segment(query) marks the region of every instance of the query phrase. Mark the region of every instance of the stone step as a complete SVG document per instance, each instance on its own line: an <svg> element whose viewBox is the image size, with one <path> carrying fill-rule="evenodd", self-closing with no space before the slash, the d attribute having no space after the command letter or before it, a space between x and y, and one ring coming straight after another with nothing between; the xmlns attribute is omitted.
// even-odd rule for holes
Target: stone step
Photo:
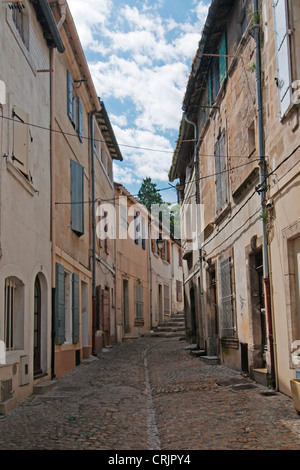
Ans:
<svg viewBox="0 0 300 470"><path fill-rule="evenodd" d="M220 364L220 360L218 356L211 356L199 355L199 359L203 362L207 364L212 365Z"/></svg>
<svg viewBox="0 0 300 470"><path fill-rule="evenodd" d="M33 394L35 395L39 395L44 394L56 387L57 383L57 381L55 380L49 380L47 381L41 382L33 387Z"/></svg>

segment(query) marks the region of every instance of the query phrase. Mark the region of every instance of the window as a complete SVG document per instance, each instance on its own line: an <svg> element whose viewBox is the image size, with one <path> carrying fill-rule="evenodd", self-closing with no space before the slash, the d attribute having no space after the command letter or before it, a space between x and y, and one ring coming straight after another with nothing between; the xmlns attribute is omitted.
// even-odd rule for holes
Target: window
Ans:
<svg viewBox="0 0 300 470"><path fill-rule="evenodd" d="M65 271L64 266L56 262L56 344L60 345L68 342L79 343L79 276L74 273L72 274Z"/></svg>
<svg viewBox="0 0 300 470"><path fill-rule="evenodd" d="M281 117L286 113L291 101L291 75L290 52L289 30L288 21L288 9L286 0L275 0L273 4L274 12L275 41L277 65L277 82L279 101L279 112Z"/></svg>
<svg viewBox="0 0 300 470"><path fill-rule="evenodd" d="M72 160L71 161L71 227L74 232L79 236L83 235L84 231L84 168L78 163Z"/></svg>
<svg viewBox="0 0 300 470"><path fill-rule="evenodd" d="M168 263L170 263L170 242L169 240L165 240L163 250L163 260L167 262Z"/></svg>
<svg viewBox="0 0 300 470"><path fill-rule="evenodd" d="M76 94L74 90L73 83L73 79L71 73L67 69L67 110L73 126L76 131L81 142L83 141L83 124L82 107L82 103L80 99Z"/></svg>
<svg viewBox="0 0 300 470"><path fill-rule="evenodd" d="M221 314L221 333L222 337L231 337L235 336L235 331L234 308L233 301L234 297L233 292L232 266L231 257L228 257L220 262L219 275L220 284L219 289L220 300Z"/></svg>
<svg viewBox="0 0 300 470"><path fill-rule="evenodd" d="M27 124L29 122L29 118L28 114L19 108L14 107L13 114L13 156L12 158L15 166L26 176L29 174L28 168L29 146L29 128Z"/></svg>
<svg viewBox="0 0 300 470"><path fill-rule="evenodd" d="M6 350L10 351L24 349L24 285L20 280L14 277L10 277L5 279L4 296L4 339Z"/></svg>
<svg viewBox="0 0 300 470"><path fill-rule="evenodd" d="M145 220L138 211L135 210L134 214L135 224L135 243L140 246L145 250L146 248L146 241L145 239L146 235L146 231Z"/></svg>
<svg viewBox="0 0 300 470"><path fill-rule="evenodd" d="M227 46L226 33L224 32L222 36L219 44L218 53L218 57L212 57L211 64L208 75L208 100L209 106L212 106L215 100L222 85L227 77Z"/></svg>
<svg viewBox="0 0 300 470"><path fill-rule="evenodd" d="M215 171L216 177L215 181L216 187L216 203L217 201L216 208L218 213L223 209L227 200L227 176L226 167L225 144L225 135L224 130L220 135L215 145Z"/></svg>
<svg viewBox="0 0 300 470"><path fill-rule="evenodd" d="M177 280L176 281L176 298L178 302L182 302L182 282Z"/></svg>
<svg viewBox="0 0 300 470"><path fill-rule="evenodd" d="M138 284L136 284L135 289L135 293L136 313L136 319L139 320L144 320L144 289L142 285Z"/></svg>
<svg viewBox="0 0 300 470"><path fill-rule="evenodd" d="M18 32L23 43L27 49L28 51L29 49L29 19L25 9L20 5L15 5L12 12L12 18Z"/></svg>
<svg viewBox="0 0 300 470"><path fill-rule="evenodd" d="M164 315L169 316L170 314L170 288L168 285L164 285Z"/></svg>

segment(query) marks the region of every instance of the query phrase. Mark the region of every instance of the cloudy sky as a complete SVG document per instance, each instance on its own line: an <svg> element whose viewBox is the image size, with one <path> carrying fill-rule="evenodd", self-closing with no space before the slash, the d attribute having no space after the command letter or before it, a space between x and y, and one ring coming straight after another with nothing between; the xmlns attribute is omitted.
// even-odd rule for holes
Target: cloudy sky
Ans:
<svg viewBox="0 0 300 470"><path fill-rule="evenodd" d="M159 188L169 187L168 174L177 138L182 111L181 107L192 62L197 49L208 10L210 0L159 0L155 1L143 0L67 0L74 19L98 94L104 102L123 156L124 162L114 164L114 179L125 186L132 194L136 195L143 179L149 175ZM164 201L176 203L176 191L172 189L161 193Z"/></svg>

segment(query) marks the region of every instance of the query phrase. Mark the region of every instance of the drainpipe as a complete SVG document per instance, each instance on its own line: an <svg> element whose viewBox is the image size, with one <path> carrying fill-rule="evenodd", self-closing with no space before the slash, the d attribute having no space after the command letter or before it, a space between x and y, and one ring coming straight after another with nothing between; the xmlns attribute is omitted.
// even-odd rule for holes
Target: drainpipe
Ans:
<svg viewBox="0 0 300 470"><path fill-rule="evenodd" d="M94 116L96 112L95 110L90 113L90 122L91 144L91 167L92 203L92 354L96 355L95 345L96 323L96 275L95 271L96 263L96 250L95 248L96 244L95 221L95 179L94 156Z"/></svg>
<svg viewBox="0 0 300 470"><path fill-rule="evenodd" d="M206 332L205 323L204 302L203 289L202 266L202 251L200 241L200 204L199 181L199 166L197 146L198 140L197 125L193 122L189 120L185 113L184 117L187 123L191 124L194 128L194 158L195 180L195 188L196 210L196 232L198 252L199 265L200 283L200 298L203 327L204 345L206 350L206 337L205 330Z"/></svg>
<svg viewBox="0 0 300 470"><path fill-rule="evenodd" d="M54 116L55 82L54 68L55 56L55 49L53 48L50 52L50 70L53 70L50 73L50 125L51 129L50 134L50 159L51 191L51 232L52 254L52 312L51 335L51 379L53 380L55 376L55 315L56 301L55 297L56 289L56 281L55 258L55 248L56 244L55 237L55 157L54 144L55 146L54 137Z"/></svg>
<svg viewBox="0 0 300 470"><path fill-rule="evenodd" d="M65 0L58 0L58 5L59 3L61 13L61 17L58 24L57 23L57 28L59 31L61 27L65 21L66 17L66 15L67 5Z"/></svg>
<svg viewBox="0 0 300 470"><path fill-rule="evenodd" d="M266 191L265 187L266 169L266 163L264 153L264 137L263 118L262 97L261 74L260 38L259 18L257 14L258 10L258 0L253 0L254 26L254 32L256 60L256 74L257 96L258 127L259 137L259 156L260 178L260 187L261 207L264 212L265 208ZM264 281L265 301L265 305L267 317L269 346L270 350L270 370L272 382L276 381L275 380L274 356L273 333L273 329L271 309L270 292L269 264L268 241L266 222L264 216L262 219L263 243L263 269Z"/></svg>

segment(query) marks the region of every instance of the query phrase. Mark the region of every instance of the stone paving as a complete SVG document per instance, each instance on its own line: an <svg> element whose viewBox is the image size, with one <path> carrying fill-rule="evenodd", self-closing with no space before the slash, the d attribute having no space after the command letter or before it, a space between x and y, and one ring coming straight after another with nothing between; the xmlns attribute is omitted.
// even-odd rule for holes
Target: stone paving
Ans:
<svg viewBox="0 0 300 470"><path fill-rule="evenodd" d="M220 365L205 364L197 357L191 354L188 343L177 338L145 337L131 343L116 345L87 364L82 364L62 378L57 380L56 387L42 395L34 395L23 401L13 410L0 418L0 450L155 450L159 451L200 450L300 450L300 418L294 408L291 398L268 389L244 377L239 373Z"/></svg>

